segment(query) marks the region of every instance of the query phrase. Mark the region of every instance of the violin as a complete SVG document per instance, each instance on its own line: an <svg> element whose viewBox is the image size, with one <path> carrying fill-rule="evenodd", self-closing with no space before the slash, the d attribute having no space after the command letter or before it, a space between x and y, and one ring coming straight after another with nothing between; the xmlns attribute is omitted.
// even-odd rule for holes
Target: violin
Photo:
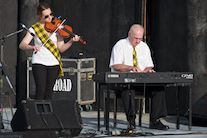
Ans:
<svg viewBox="0 0 207 138"><path fill-rule="evenodd" d="M52 21L53 22L47 23L46 24L46 29L50 31L54 31L58 28L60 29L56 30L64 37L62 38L67 38L71 36L75 37L74 36L77 34L74 34L71 26L65 25L61 25L61 22L63 22L59 19L60 17L57 18L56 16ZM81 37L79 40L84 46L86 44L86 40L85 42ZM62 26L59 26L60 25Z"/></svg>

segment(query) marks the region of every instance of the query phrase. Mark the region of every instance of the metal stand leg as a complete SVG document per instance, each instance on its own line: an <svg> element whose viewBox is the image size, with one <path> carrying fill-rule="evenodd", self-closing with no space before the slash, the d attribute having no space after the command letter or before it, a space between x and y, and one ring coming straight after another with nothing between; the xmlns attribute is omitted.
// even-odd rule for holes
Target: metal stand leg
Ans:
<svg viewBox="0 0 207 138"><path fill-rule="evenodd" d="M142 109L143 103L143 101L140 97L139 102L139 125L141 128L142 121L141 118L142 120L143 107Z"/></svg>
<svg viewBox="0 0 207 138"><path fill-rule="evenodd" d="M1 97L7 97L9 101L9 104L11 111L13 117L14 113L13 112L11 100L9 92L5 92L3 96ZM3 100L2 98L2 101L4 104Z"/></svg>
<svg viewBox="0 0 207 138"><path fill-rule="evenodd" d="M106 105L105 103L106 107L105 106L106 110L106 129L108 133L109 131L109 107L110 103L109 105L110 99L110 92L108 87L108 83L107 86L107 94Z"/></svg>
<svg viewBox="0 0 207 138"><path fill-rule="evenodd" d="M103 104L104 118L104 126L106 126L106 115L105 102L107 93L108 92L104 90L103 93Z"/></svg>
<svg viewBox="0 0 207 138"><path fill-rule="evenodd" d="M116 127L117 123L116 125L117 119L117 94L118 93L114 92L114 128L116 128Z"/></svg>
<svg viewBox="0 0 207 138"><path fill-rule="evenodd" d="M3 77L1 77L0 82L0 123L1 129L4 127L2 121L3 108L2 107L2 100L3 86Z"/></svg>
<svg viewBox="0 0 207 138"><path fill-rule="evenodd" d="M180 120L179 109L179 86L177 86L176 91L176 109L177 117L177 121L176 128L179 129Z"/></svg>
<svg viewBox="0 0 207 138"><path fill-rule="evenodd" d="M192 125L192 84L190 85L189 98L189 125L188 128L189 126L189 131L191 131Z"/></svg>
<svg viewBox="0 0 207 138"><path fill-rule="evenodd" d="M151 110L152 103L152 99L150 98L149 98L149 124L150 126L151 118L152 118L151 116L151 112L152 108Z"/></svg>
<svg viewBox="0 0 207 138"><path fill-rule="evenodd" d="M100 86L97 82L97 98L98 102L97 100L98 106L98 110L97 108L98 114L98 132L100 129Z"/></svg>

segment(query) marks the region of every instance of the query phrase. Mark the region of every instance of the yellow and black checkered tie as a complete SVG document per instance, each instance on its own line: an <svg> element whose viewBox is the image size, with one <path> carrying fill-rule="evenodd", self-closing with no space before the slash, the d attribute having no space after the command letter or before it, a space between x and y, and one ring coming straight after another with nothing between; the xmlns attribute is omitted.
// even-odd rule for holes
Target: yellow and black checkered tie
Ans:
<svg viewBox="0 0 207 138"><path fill-rule="evenodd" d="M135 46L133 46L133 65L136 67L138 67L137 58L136 49L135 51Z"/></svg>
<svg viewBox="0 0 207 138"><path fill-rule="evenodd" d="M52 39L49 39L46 43L45 46L57 59L59 62L60 69L59 70L59 77L65 76L64 75L63 69L62 67L62 63L61 59L60 54L54 43L50 40ZM49 37L40 24L38 22L33 25L32 26L32 27L37 35L43 44L44 42L45 44L45 42Z"/></svg>

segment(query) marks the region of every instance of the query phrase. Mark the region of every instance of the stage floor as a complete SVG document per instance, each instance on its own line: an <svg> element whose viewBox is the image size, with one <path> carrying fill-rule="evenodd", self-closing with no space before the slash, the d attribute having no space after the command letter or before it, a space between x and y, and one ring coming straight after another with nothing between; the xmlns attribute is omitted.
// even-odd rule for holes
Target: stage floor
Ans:
<svg viewBox="0 0 207 138"><path fill-rule="evenodd" d="M144 114L143 113L142 121L142 125L140 128L138 125L138 114L136 120L137 124L136 133L125 133L125 137L142 137L149 138L153 137L166 138L172 138L176 137L183 138L195 138L193 137L202 138L206 138L207 136L207 127L193 126L192 127L191 131L188 130L188 120L184 117L180 117L180 129L176 129L176 116L170 116L170 115L166 117L161 120L164 124L169 125L170 129L166 131L149 129L148 127L149 125L149 114L148 113ZM116 132L118 134L127 128L127 123L126 118L124 113L120 112L117 113L117 125L116 130L114 130L113 125L113 113L110 112L110 133L107 133L105 130L103 116L103 112L101 112L101 121L100 123L101 127L99 132L97 129L97 111L85 111L81 112L81 114L82 119L83 123L83 128L81 132L77 138L82 137L123 137L123 132L122 135L111 135L112 132ZM12 130L10 124L12 117L11 109L7 108L3 110L3 117L2 121L4 125L4 129L1 129L1 132L12 132ZM13 112L15 112L15 109L13 109Z"/></svg>

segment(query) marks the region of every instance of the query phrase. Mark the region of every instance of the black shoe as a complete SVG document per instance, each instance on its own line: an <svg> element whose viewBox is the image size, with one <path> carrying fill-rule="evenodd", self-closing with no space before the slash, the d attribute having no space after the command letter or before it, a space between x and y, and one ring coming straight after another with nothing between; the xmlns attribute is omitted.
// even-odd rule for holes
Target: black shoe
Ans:
<svg viewBox="0 0 207 138"><path fill-rule="evenodd" d="M128 125L127 130L132 130L136 129L136 124L134 119L129 121L128 120Z"/></svg>
<svg viewBox="0 0 207 138"><path fill-rule="evenodd" d="M168 130L169 128L170 127L163 124L162 125L162 121L161 123L159 119L158 119L154 122L150 123L150 127L148 128L153 129L164 130Z"/></svg>

